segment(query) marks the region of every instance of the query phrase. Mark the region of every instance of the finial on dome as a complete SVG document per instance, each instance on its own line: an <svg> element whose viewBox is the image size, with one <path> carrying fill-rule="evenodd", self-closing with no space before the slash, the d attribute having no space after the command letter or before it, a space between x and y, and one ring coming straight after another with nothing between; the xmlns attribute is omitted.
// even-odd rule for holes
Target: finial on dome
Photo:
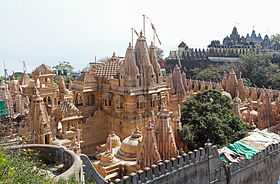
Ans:
<svg viewBox="0 0 280 184"><path fill-rule="evenodd" d="M113 51L113 56L111 57L116 57L116 53L114 52Z"/></svg>
<svg viewBox="0 0 280 184"><path fill-rule="evenodd" d="M131 42L129 42L129 48L133 47L132 46Z"/></svg>
<svg viewBox="0 0 280 184"><path fill-rule="evenodd" d="M234 74L235 75L236 74L234 70L234 67L231 67L230 72L230 74Z"/></svg>
<svg viewBox="0 0 280 184"><path fill-rule="evenodd" d="M140 31L140 37L143 37L143 33L144 32Z"/></svg>
<svg viewBox="0 0 280 184"><path fill-rule="evenodd" d="M154 42L152 40L151 42L151 47L155 46L154 45Z"/></svg>

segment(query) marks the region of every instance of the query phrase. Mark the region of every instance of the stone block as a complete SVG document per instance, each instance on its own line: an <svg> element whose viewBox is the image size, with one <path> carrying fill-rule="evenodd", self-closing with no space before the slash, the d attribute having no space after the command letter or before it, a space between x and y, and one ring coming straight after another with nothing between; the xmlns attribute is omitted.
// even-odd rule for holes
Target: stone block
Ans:
<svg viewBox="0 0 280 184"><path fill-rule="evenodd" d="M131 184L137 184L138 182L137 176L138 177L136 173L132 172L131 174L130 172L130 180Z"/></svg>
<svg viewBox="0 0 280 184"><path fill-rule="evenodd" d="M172 164L170 160L165 160L164 162L167 172L173 171L172 170Z"/></svg>
<svg viewBox="0 0 280 184"><path fill-rule="evenodd" d="M160 176L159 166L158 165L154 165L154 163L151 167L152 171L152 174L156 177Z"/></svg>
<svg viewBox="0 0 280 184"><path fill-rule="evenodd" d="M138 170L137 172L140 182L140 183L145 182L146 178L145 180L145 174L143 170Z"/></svg>
<svg viewBox="0 0 280 184"><path fill-rule="evenodd" d="M199 150L195 149L194 152L194 162L199 162L200 160L200 154Z"/></svg>
<svg viewBox="0 0 280 184"><path fill-rule="evenodd" d="M152 173L152 171L150 167L145 167L144 170L146 179L149 181L150 180L153 178Z"/></svg>
<svg viewBox="0 0 280 184"><path fill-rule="evenodd" d="M123 184L130 184L130 180L129 176L123 176L122 181L123 179Z"/></svg>
<svg viewBox="0 0 280 184"><path fill-rule="evenodd" d="M188 153L189 159L191 163L194 163L194 157L195 157L193 152L189 151Z"/></svg>
<svg viewBox="0 0 280 184"><path fill-rule="evenodd" d="M200 147L199 149L200 153L200 160L204 160L205 158L205 154L206 156L205 151L205 149Z"/></svg>
<svg viewBox="0 0 280 184"><path fill-rule="evenodd" d="M166 171L165 164L161 162L159 163L158 164L159 170L161 175L165 173Z"/></svg>

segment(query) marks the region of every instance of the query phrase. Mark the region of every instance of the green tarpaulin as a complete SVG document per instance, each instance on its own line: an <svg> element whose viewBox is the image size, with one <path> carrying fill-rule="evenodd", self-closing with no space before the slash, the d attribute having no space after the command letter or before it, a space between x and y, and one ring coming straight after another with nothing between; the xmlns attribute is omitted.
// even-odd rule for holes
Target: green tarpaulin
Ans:
<svg viewBox="0 0 280 184"><path fill-rule="evenodd" d="M6 105L4 101L0 101L0 118L5 117L8 115L8 110Z"/></svg>
<svg viewBox="0 0 280 184"><path fill-rule="evenodd" d="M234 151L234 152L244 156L246 159L250 159L259 151L239 141L234 142L236 143L231 144L228 146L227 146L230 150Z"/></svg>

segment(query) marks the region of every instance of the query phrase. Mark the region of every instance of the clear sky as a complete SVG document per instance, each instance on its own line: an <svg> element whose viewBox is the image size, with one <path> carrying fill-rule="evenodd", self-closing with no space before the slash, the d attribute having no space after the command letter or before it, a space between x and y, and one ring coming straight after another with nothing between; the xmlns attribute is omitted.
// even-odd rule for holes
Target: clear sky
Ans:
<svg viewBox="0 0 280 184"><path fill-rule="evenodd" d="M34 67L42 63L53 65L63 60L70 61L76 69L80 69L84 67L92 60L93 62L95 55L98 59L112 55L114 50L118 56L123 56L131 38L130 27L136 28L139 32L142 28L142 14L148 15L153 22L157 30L162 43L162 46L167 56L170 49L175 49L180 41L184 41L191 47L206 47L210 40L217 39L221 40L225 35L230 33L234 25L237 25L239 33L244 34L251 31L254 25L256 32L272 34L276 33L280 33L280 27L279 20L280 16L279 5L279 0L137 0L25 0L0 0L0 74L3 74L3 61L5 61L9 72L22 70L21 60L27 61L28 71L32 71ZM146 25L148 39L151 40L151 30L149 25Z"/></svg>

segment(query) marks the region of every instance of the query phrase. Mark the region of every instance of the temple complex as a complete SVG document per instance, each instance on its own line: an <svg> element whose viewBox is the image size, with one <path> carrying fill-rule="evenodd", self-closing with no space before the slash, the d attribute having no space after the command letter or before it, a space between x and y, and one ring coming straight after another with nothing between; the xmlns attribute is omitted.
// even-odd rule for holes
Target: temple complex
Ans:
<svg viewBox="0 0 280 184"><path fill-rule="evenodd" d="M228 97L232 100L233 112L238 116L245 122L260 129L270 128L271 129L280 123L279 119L280 115L279 112L280 108L279 103L280 94L278 90L267 89L263 88L249 87L245 86L241 77L237 77L237 76L233 68L231 69L229 73L224 76L224 79L218 82L206 81L202 81L187 79L184 77L184 72L182 71L176 66L170 78L171 80L170 85L172 86L173 92L182 99L186 99L190 95L194 94L201 91L213 89L220 91L224 95ZM183 80L176 80L177 84L176 85L172 84L174 82L173 78L177 79L179 75ZM187 94L183 97L182 94Z"/></svg>
<svg viewBox="0 0 280 184"><path fill-rule="evenodd" d="M95 169L105 180L110 181L144 170L157 164L180 158L179 152L187 149L177 134L181 126L181 106L190 96L206 90L216 90L220 92L231 100L233 113L250 126L261 129L270 129L276 132L280 130L278 126L280 122L280 92L275 90L251 87L245 86L240 75L236 74L234 68L224 75L223 79L219 81L202 81L187 79L187 74L184 70L180 58L192 53L184 42L180 44L181 49L178 64L174 65L169 75L164 75L159 64L154 43L148 45L145 37L141 32L134 46L129 43L124 57L118 57L115 52L111 57L100 63L91 63L88 69L81 72L80 76L66 86L63 76L57 77L50 67L44 64L37 67L30 76L24 72L20 80L13 79L0 83L0 101L4 103L9 116L24 115L22 122L18 128L18 132L23 139L23 143L42 144L52 144L65 147L72 150L78 154L86 154L94 158L91 162ZM233 44L239 44L240 36L235 28L230 37ZM202 58L208 57L205 51L193 51ZM245 50L238 50L239 54ZM256 38L251 35L250 39ZM249 50L253 48L242 48Z"/></svg>

